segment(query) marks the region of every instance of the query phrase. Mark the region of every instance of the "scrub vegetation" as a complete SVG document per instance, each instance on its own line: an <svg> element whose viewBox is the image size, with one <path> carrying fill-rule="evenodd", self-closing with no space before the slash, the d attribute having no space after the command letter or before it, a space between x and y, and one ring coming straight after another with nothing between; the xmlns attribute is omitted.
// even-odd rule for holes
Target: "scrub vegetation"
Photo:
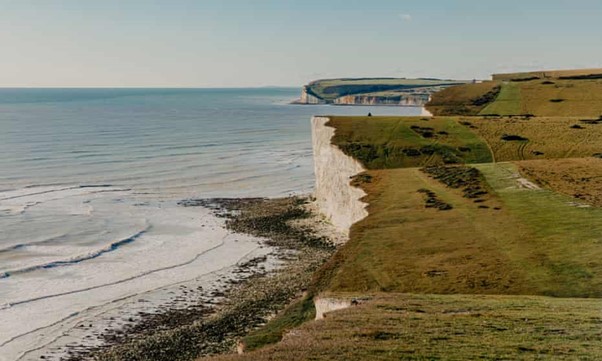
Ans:
<svg viewBox="0 0 602 361"><path fill-rule="evenodd" d="M336 129L333 144L337 145L343 152L359 160L367 169L414 167L441 164L464 163L477 163L490 162L492 158L486 143L467 127L450 118L410 117L331 117L328 125Z"/></svg>

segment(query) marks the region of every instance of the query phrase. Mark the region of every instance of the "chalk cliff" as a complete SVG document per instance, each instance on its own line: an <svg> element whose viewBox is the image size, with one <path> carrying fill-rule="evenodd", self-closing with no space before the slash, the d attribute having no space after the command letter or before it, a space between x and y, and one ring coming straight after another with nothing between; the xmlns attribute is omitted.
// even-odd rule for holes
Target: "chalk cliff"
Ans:
<svg viewBox="0 0 602 361"><path fill-rule="evenodd" d="M330 298L316 297L314 300L314 305L316 310L316 314L315 319L318 320L326 318L326 313L335 311L347 308L351 306L351 299Z"/></svg>
<svg viewBox="0 0 602 361"><path fill-rule="evenodd" d="M300 104L328 104L351 105L370 105L407 106L423 106L428 100L428 96L448 87L467 83L467 81L426 78L411 79L405 78L340 78L336 79L322 79L313 81L302 87L301 97L293 103Z"/></svg>
<svg viewBox="0 0 602 361"><path fill-rule="evenodd" d="M408 94L393 96L365 95L349 95L340 97L334 100L333 104L342 105L374 105L397 106L424 106L428 101L430 94Z"/></svg>
<svg viewBox="0 0 602 361"><path fill-rule="evenodd" d="M330 219L334 226L342 232L348 234L351 225L369 215L365 208L366 204L360 200L365 194L362 190L350 185L350 178L355 175L364 171L362 165L356 160L346 155L337 147L331 143L331 139L334 135L335 129L326 125L329 119L325 117L312 117L312 133L314 157L314 164L316 183L315 194L316 200L321 212Z"/></svg>
<svg viewBox="0 0 602 361"><path fill-rule="evenodd" d="M323 100L309 93L307 85L302 88L301 96L299 100L295 103L302 104L324 104L327 103Z"/></svg>

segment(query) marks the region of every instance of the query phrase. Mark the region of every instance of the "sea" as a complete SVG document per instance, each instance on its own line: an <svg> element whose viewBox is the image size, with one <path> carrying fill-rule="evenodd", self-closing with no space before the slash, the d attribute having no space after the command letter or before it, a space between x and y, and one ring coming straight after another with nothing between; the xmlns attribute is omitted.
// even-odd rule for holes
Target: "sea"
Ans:
<svg viewBox="0 0 602 361"><path fill-rule="evenodd" d="M119 326L115 319L134 315L175 302L182 287L199 287L224 277L239 263L268 252L256 238L229 233L209 209L179 206L178 202L187 199L221 197L272 197L311 193L314 184L310 124L310 116L319 114L346 115L419 115L422 108L312 105L290 105L300 91L294 88L214 89L5 89L0 89L0 361L61 358L73 345L101 343L98 330Z"/></svg>

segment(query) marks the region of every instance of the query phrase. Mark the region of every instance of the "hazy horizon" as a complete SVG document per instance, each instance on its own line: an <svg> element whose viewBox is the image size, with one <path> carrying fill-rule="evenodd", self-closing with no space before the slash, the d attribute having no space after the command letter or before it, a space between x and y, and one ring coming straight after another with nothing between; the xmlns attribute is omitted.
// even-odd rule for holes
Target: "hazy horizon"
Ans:
<svg viewBox="0 0 602 361"><path fill-rule="evenodd" d="M591 0L574 1L558 0L548 1L544 5L513 0L504 2L465 0L453 1L407 2L381 0L370 3L357 1L273 0L254 2L239 0L206 1L180 0L79 1L75 0L0 0L0 38L6 50L0 58L0 88L214 88L293 87L321 78L352 77L420 77L458 79L488 79L492 73L529 70L602 67L602 40L598 35L602 29L598 20L602 14L602 3Z"/></svg>

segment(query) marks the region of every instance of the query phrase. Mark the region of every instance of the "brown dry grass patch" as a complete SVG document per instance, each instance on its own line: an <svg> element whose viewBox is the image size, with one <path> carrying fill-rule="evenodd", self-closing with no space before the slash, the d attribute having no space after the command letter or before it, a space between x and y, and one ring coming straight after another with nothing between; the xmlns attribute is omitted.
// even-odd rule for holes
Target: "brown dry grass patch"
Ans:
<svg viewBox="0 0 602 361"><path fill-rule="evenodd" d="M596 158L574 158L570 159L542 160L517 162L521 173L539 185L549 189L572 197L579 202L599 207L602 207L602 159Z"/></svg>
<svg viewBox="0 0 602 361"><path fill-rule="evenodd" d="M520 117L491 119L475 117L467 119L477 127L471 130L487 141L497 161L568 158L589 157L602 150L602 124L589 124L581 122L582 118L537 117L528 119ZM525 141L508 141L503 139L507 135L518 136L528 139ZM582 129L571 127L578 124Z"/></svg>

